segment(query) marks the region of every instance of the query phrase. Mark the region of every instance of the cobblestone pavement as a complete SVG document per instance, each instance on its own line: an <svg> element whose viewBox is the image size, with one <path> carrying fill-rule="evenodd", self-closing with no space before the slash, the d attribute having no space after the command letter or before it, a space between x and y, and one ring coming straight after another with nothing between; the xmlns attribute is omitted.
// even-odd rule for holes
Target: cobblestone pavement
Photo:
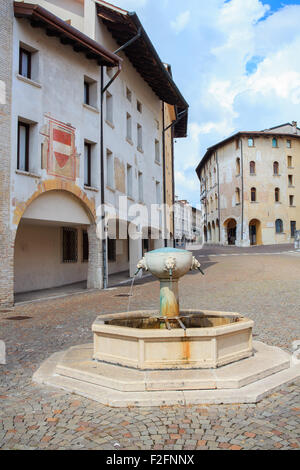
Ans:
<svg viewBox="0 0 300 470"><path fill-rule="evenodd" d="M300 380L283 388L255 405L233 405L113 409L84 398L45 386L34 385L31 381L32 374L49 355L77 344L92 342L91 325L98 313L119 312L127 309L129 285L103 292L93 292L20 305L12 312L0 313L0 339L6 340L8 365L0 367L0 449L114 449L114 444L119 443L122 449L233 449L298 449L300 445ZM267 255L245 256L211 257L207 255L200 259L205 272L205 278L199 273L187 275L181 282L182 307L238 311L255 320L254 338L290 351L292 341L300 339L300 257L295 254ZM131 300L131 309L158 307L159 284L150 278L134 287L134 296ZM16 316L28 318L19 320L7 319Z"/></svg>

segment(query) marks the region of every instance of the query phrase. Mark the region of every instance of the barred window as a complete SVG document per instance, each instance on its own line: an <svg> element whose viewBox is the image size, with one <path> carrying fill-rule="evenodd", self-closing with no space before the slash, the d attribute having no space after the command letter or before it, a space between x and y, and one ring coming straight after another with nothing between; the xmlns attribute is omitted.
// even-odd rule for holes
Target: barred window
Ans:
<svg viewBox="0 0 300 470"><path fill-rule="evenodd" d="M66 263L72 263L70 262L76 263L78 258L77 245L77 229L70 228L68 227L64 227L63 230L63 262Z"/></svg>
<svg viewBox="0 0 300 470"><path fill-rule="evenodd" d="M276 231L276 233L283 233L283 223L281 219L277 219L275 223Z"/></svg>
<svg viewBox="0 0 300 470"><path fill-rule="evenodd" d="M83 262L87 262L89 259L89 247L88 234L86 230L83 230L82 235L82 258Z"/></svg>

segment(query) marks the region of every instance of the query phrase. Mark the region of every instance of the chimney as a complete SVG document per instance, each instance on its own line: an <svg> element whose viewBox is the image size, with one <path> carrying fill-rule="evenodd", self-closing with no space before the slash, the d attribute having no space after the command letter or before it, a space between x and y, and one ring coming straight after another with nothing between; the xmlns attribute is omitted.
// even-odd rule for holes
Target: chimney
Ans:
<svg viewBox="0 0 300 470"><path fill-rule="evenodd" d="M292 125L294 129L293 130L294 133L297 134L297 121L292 121Z"/></svg>

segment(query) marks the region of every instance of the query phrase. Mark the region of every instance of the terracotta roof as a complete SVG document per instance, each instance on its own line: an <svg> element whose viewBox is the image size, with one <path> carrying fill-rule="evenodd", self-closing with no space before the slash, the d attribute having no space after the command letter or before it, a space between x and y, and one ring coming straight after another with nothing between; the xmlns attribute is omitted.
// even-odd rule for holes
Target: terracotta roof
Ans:
<svg viewBox="0 0 300 470"><path fill-rule="evenodd" d="M200 171L203 166L213 152L219 148L233 140L244 136L249 137L259 137L270 138L273 134L275 138L276 137L295 138L300 138L300 135L288 133L281 133L275 132L277 133L272 134L271 129L270 132L262 131L242 131L235 134L227 138L208 148L205 154L196 169L196 172L199 178L200 176Z"/></svg>
<svg viewBox="0 0 300 470"><path fill-rule="evenodd" d="M163 101L169 104L176 106L178 114L188 109L188 105L181 93L174 82L171 74L162 62L141 23L136 13L123 10L104 1L98 0L96 3L98 16L99 16L117 43L122 46L135 36L141 30L141 36L124 50L125 54L135 68L152 89L157 96ZM186 137L187 133L188 112L175 126L175 137Z"/></svg>
<svg viewBox="0 0 300 470"><path fill-rule="evenodd" d="M47 35L59 37L63 45L72 45L74 50L77 52L83 52L89 60L96 60L99 66L107 66L111 67L120 66L122 59L105 48L98 43L82 33L78 30L39 5L14 1L14 13L16 18L24 18L30 21L32 27L40 27L46 30Z"/></svg>

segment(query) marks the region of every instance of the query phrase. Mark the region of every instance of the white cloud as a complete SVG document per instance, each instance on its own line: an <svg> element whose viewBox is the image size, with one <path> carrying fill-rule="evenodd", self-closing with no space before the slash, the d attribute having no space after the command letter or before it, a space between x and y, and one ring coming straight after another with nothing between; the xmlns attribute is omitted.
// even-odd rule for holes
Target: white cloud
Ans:
<svg viewBox="0 0 300 470"><path fill-rule="evenodd" d="M191 17L191 13L188 9L187 11L180 13L174 21L171 21L171 26L172 28L177 34L181 32L186 28L190 21Z"/></svg>

